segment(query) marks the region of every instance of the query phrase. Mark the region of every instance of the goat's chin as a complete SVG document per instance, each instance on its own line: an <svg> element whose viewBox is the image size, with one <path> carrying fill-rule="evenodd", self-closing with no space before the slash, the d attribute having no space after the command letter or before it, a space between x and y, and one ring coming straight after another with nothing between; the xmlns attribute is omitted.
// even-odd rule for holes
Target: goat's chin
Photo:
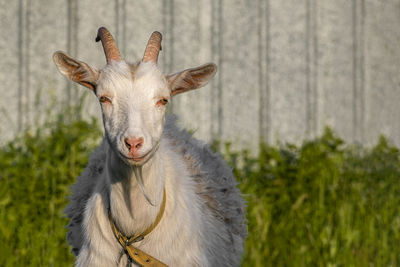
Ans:
<svg viewBox="0 0 400 267"><path fill-rule="evenodd" d="M118 154L121 159L128 165L140 166L141 165L145 164L153 155L157 147L153 147L153 148L144 153L143 152L140 156L134 157L130 156L123 152L119 152Z"/></svg>

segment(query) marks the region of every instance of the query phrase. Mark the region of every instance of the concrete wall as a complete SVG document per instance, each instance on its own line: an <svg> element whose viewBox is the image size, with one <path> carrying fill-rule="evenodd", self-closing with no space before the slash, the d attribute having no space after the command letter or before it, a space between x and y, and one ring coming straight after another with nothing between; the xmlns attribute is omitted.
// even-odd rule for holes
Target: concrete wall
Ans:
<svg viewBox="0 0 400 267"><path fill-rule="evenodd" d="M147 1L109 0L22 0L14 1L0 0L0 93L0 141L4 142L28 126L40 123L44 114L57 112L60 103L68 105L78 102L86 90L69 82L58 73L51 59L54 50L62 50L100 69L105 63L102 47L94 41L98 26L106 26L116 38L123 56L133 62L141 58L147 40L152 31L159 30L164 36L159 65L167 73L213 61L219 66L219 72L210 85L197 91L177 96L173 101L172 110L180 116L182 126L195 130L197 137L210 141L213 137L233 141L240 145L254 147L260 139L274 143L277 139L297 143L306 138L311 138L321 133L325 125L331 125L345 140L367 144L375 142L380 134L384 134L400 146L400 50L400 0L169 0ZM90 115L99 114L99 106L90 93L85 102L85 112Z"/></svg>

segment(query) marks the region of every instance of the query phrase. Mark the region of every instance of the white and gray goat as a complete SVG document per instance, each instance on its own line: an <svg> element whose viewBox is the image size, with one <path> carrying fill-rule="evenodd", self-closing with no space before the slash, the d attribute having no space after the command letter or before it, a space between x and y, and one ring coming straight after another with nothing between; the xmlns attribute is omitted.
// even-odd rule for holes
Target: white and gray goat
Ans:
<svg viewBox="0 0 400 267"><path fill-rule="evenodd" d="M70 220L67 238L77 256L75 266L125 266L129 265L152 266L239 266L247 233L244 203L230 169L222 159L211 151L208 145L194 139L188 132L178 129L173 115L165 117L166 108L172 96L204 86L216 74L216 65L209 64L168 75L163 75L157 66L158 55L161 48L161 34L154 31L149 40L142 60L135 64L127 64L121 57L112 35L103 27L98 30L96 41L102 41L107 63L103 69L99 70L73 58L60 51L56 52L53 58L60 72L70 79L88 88L94 92L101 106L105 135L101 144L90 157L88 165L72 187L71 201L65 211Z"/></svg>

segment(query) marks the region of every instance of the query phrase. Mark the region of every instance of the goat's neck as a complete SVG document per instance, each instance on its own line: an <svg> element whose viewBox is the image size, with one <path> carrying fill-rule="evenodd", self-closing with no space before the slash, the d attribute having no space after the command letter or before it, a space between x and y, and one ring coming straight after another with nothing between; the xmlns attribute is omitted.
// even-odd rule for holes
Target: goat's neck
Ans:
<svg viewBox="0 0 400 267"><path fill-rule="evenodd" d="M107 156L107 177L110 188L110 208L111 214L117 225L124 234L129 235L137 234L142 232L154 222L158 213L162 201L165 182L165 168L161 156L160 148L147 163L142 166L142 171L145 190L151 201L154 207L146 200L137 182L133 168L122 161L110 147Z"/></svg>

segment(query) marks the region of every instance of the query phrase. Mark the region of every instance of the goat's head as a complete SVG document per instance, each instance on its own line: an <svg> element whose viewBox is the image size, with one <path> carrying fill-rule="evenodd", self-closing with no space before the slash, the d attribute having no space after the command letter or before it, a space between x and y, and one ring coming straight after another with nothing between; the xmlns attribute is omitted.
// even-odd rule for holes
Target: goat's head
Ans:
<svg viewBox="0 0 400 267"><path fill-rule="evenodd" d="M133 165L141 165L150 157L157 147L162 135L166 106L172 96L204 86L216 73L216 67L213 63L164 76L157 66L158 55L161 48L161 36L160 32L154 32L151 36L146 47L142 61L132 65L127 64L121 57L113 37L106 28L102 27L98 31L96 42L101 40L105 53L107 64L103 69L99 70L70 57L63 52L57 51L53 56L54 61L61 73L70 79L92 90L99 100L101 107L106 136L113 150L127 163Z"/></svg>

